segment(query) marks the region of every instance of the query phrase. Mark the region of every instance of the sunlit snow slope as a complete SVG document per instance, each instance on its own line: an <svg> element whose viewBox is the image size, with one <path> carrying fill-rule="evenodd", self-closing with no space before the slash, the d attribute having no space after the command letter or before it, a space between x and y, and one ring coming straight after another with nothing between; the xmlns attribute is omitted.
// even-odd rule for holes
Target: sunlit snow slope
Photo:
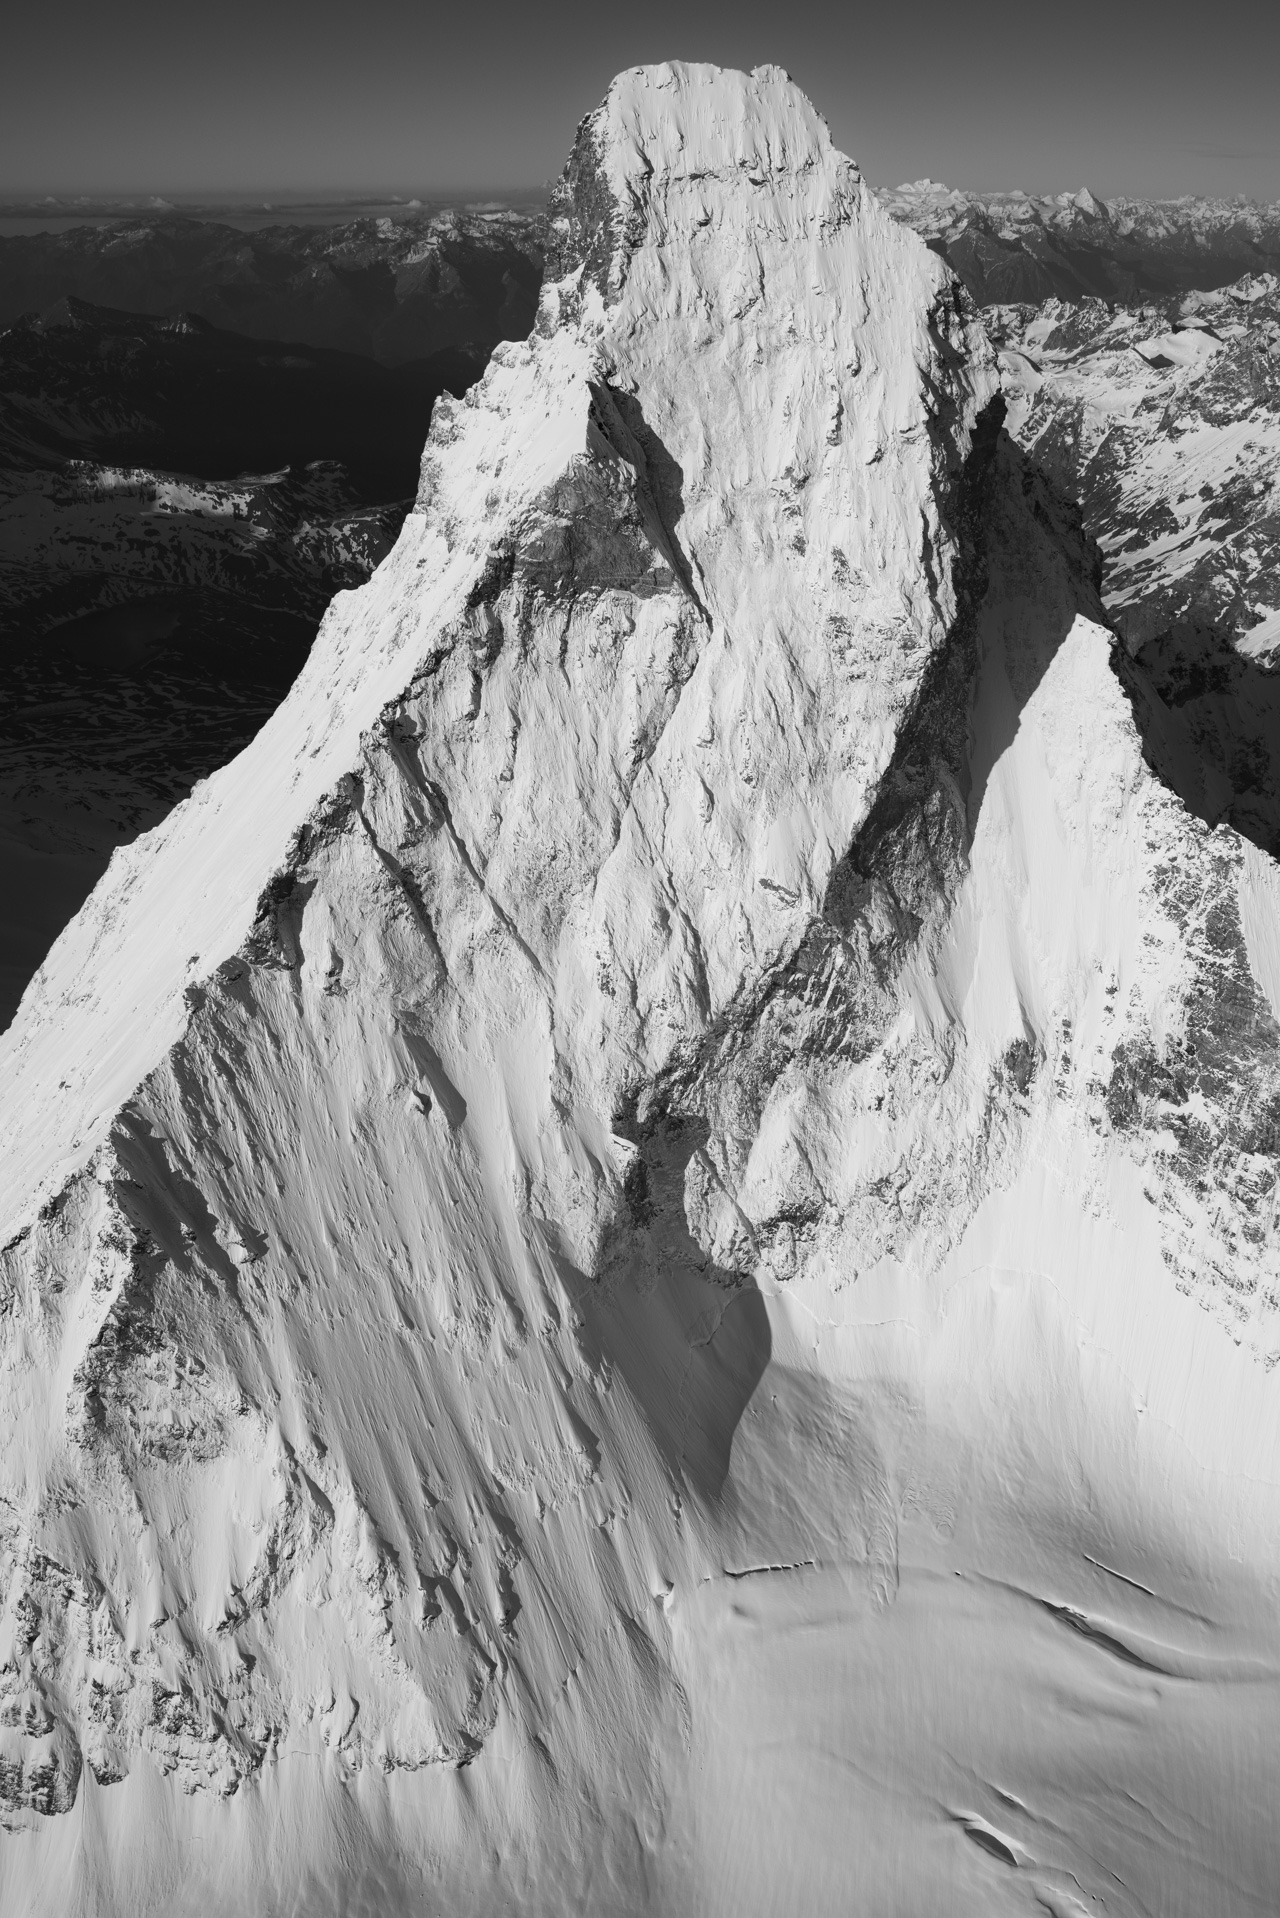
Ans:
<svg viewBox="0 0 1280 1918"><path fill-rule="evenodd" d="M548 279L530 342L502 348L466 402L436 406L415 513L369 586L336 599L298 686L251 747L113 865L33 983L0 1050L3 1366L0 1908L15 1913L819 1914L1269 1912L1280 1880L1276 1162L1280 1147L1280 876L1265 852L1195 817L1150 773L1078 523L1003 434L994 357L946 265L881 210L786 76L671 65L624 74L581 128L556 201Z"/></svg>

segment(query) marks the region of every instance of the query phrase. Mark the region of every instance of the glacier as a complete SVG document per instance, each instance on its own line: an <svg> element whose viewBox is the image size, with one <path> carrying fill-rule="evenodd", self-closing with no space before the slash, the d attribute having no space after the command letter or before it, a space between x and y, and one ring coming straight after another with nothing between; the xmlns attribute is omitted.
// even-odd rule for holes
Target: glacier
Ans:
<svg viewBox="0 0 1280 1918"><path fill-rule="evenodd" d="M367 586L337 595L295 688L249 747L113 862L34 979L0 1048L0 1898L6 1913L327 1913L1264 1913L1280 1880L1277 1388L1280 1111L1280 868L1255 842L1198 815L1158 776L1148 708L1101 600L1098 556L1073 509L1007 434L997 352L949 266L885 211L786 74L673 64L624 73L581 126L555 199L538 321L459 402L436 403L414 511Z"/></svg>

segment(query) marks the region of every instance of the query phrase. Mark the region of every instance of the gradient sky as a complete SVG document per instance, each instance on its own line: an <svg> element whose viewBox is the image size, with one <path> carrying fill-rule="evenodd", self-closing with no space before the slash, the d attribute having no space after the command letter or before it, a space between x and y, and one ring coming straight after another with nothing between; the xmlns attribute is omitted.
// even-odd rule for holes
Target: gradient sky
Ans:
<svg viewBox="0 0 1280 1918"><path fill-rule="evenodd" d="M970 188L1076 189L1168 196L1191 191L1280 199L1280 9L1275 0L1213 0L1212 5L1086 0L1068 6L885 1L873 6L718 0L718 4L566 5L461 4L446 9L405 0L228 0L209 6L75 0L66 7L29 5L9 11L0 66L0 198L49 193L244 193L513 188L536 185L559 172L576 124L622 67L671 57L743 66L772 60L786 67L827 116L837 141L878 185L927 176Z"/></svg>

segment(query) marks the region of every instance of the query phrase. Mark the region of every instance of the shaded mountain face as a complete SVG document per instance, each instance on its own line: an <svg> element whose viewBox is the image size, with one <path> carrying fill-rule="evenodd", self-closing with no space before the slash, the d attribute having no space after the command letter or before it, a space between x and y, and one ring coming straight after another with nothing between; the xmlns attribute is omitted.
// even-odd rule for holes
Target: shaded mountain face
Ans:
<svg viewBox="0 0 1280 1918"><path fill-rule="evenodd" d="M673 65L625 73L582 125L553 207L549 276L529 340L500 347L467 399L435 406L414 508L371 581L334 601L295 686L252 743L113 864L39 971L0 1046L1 1895L6 1913L309 1911L772 1914L783 1910L1192 1912L1264 1910L1280 1874L1276 1628L1280 877L1257 844L1190 811L1154 770L1139 708L1119 675L1082 520L1007 433L993 349L944 262L885 213L785 74Z"/></svg>
<svg viewBox="0 0 1280 1918"><path fill-rule="evenodd" d="M260 338L367 355L390 367L463 347L483 356L501 339L524 337L532 323L541 275L543 228L538 216L509 209L477 214L453 213L399 221L366 219L339 228L277 227L250 234L214 222L174 218L126 220L112 226L0 238L0 326L28 312L42 312L67 295L99 305L162 316L189 311L222 329Z"/></svg>
<svg viewBox="0 0 1280 1918"><path fill-rule="evenodd" d="M412 495L432 405L442 390L464 391L483 362L453 350L395 371L358 356L243 339L188 316L159 321L67 301L0 334L0 663L7 691L0 717L0 876L9 904L0 938L0 1024L7 1022L27 981L118 845L157 821L188 789L251 739L301 668L321 614L336 591L361 584L392 546Z"/></svg>
<svg viewBox="0 0 1280 1918"><path fill-rule="evenodd" d="M1093 302L995 309L987 315L992 337L999 343L1010 430L1046 473L1082 506L1085 524L1103 549L1105 605L1127 648L1126 678L1147 716L1146 729L1163 775L1210 824L1223 818L1273 856L1280 854L1280 280L1253 275L1224 289L1133 308Z"/></svg>
<svg viewBox="0 0 1280 1918"><path fill-rule="evenodd" d="M324 459L343 463L363 498L410 497L432 402L442 390L463 389L483 370L485 352L457 347L391 370L363 355L241 337L186 311L155 319L142 312L122 312L64 296L41 314L20 319L0 335L0 377L3 381L0 445L9 459L34 465L68 458L91 459L105 465L151 467L221 479Z"/></svg>
<svg viewBox="0 0 1280 1918"><path fill-rule="evenodd" d="M1118 198L1106 203L1087 191L1034 199L1022 193L978 195L924 181L878 192L883 204L945 257L980 305L1088 299L1128 302L1220 288L1247 275L1280 270L1280 207L1196 198L1157 202Z"/></svg>

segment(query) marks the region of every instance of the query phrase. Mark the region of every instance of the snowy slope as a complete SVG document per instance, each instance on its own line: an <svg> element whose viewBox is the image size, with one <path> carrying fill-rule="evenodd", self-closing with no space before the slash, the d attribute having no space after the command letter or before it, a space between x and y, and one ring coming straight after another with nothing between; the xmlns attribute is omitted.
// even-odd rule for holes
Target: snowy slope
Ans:
<svg viewBox="0 0 1280 1918"><path fill-rule="evenodd" d="M1262 1911L1276 1876L1276 1322L1280 902L1273 863L1226 828L1210 830L1155 779L1103 625L1082 531L1000 430L995 359L942 262L882 211L786 76L671 65L624 74L581 128L559 193L538 327L432 421L416 512L368 586L335 600L298 686L251 746L113 866L38 975L0 1049L4 1621L0 1873L5 1911L681 1912Z"/></svg>

